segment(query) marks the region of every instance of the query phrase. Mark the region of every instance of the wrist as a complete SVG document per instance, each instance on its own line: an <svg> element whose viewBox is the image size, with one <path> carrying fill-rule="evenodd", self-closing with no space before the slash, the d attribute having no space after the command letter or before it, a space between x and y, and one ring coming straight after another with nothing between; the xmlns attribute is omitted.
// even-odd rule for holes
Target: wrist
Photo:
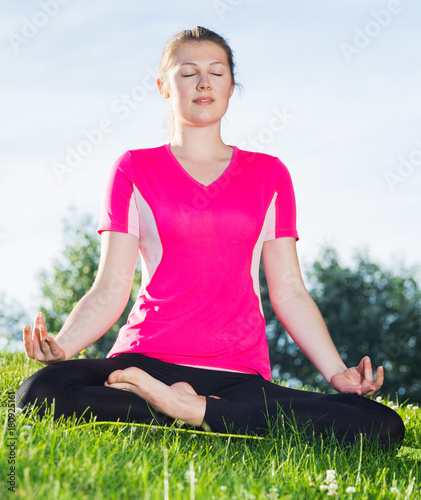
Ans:
<svg viewBox="0 0 421 500"><path fill-rule="evenodd" d="M345 364L341 364L343 365L340 365L333 367L325 377L326 381L331 385L332 385L332 382L335 376L341 374L347 370L347 368Z"/></svg>

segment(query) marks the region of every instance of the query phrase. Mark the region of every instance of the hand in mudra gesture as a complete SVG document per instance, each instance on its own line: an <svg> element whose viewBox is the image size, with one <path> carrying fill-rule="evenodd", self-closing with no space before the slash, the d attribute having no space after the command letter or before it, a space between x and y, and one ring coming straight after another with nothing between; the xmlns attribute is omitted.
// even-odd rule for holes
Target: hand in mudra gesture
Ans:
<svg viewBox="0 0 421 500"><path fill-rule="evenodd" d="M342 372L335 375L331 378L330 384L333 388L342 393L352 393L364 396L370 396L382 386L384 379L384 371L382 366L378 367L375 380L373 379L373 375L371 361L369 357L365 356L361 361L357 367L352 367L347 369Z"/></svg>
<svg viewBox="0 0 421 500"><path fill-rule="evenodd" d="M23 332L23 342L26 355L30 358L47 365L56 362L65 360L66 356L65 352L57 343L53 338L48 336L47 331L42 313L38 313L35 319L33 333L31 333L31 329L29 325L25 325Z"/></svg>

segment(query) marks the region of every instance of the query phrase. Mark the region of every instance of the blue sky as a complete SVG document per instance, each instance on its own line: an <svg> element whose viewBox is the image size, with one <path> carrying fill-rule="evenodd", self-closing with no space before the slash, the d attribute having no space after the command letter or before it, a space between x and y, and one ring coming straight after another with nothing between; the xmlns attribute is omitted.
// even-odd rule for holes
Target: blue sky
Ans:
<svg viewBox="0 0 421 500"><path fill-rule="evenodd" d="M43 0L3 3L0 21L2 70L1 74L0 173L0 289L24 304L30 315L37 313L40 293L34 278L41 268L49 268L62 247L62 221L72 203L80 213L92 213L98 220L103 187L112 163L124 150L161 145L166 142L168 110L152 83L163 45L173 33L200 24L221 33L230 41L237 62L237 78L244 90L235 92L223 124L223 141L277 156L289 167L297 197L299 242L297 247L302 264L312 261L326 241L334 245L346 264L356 249L367 248L372 258L388 266L400 261L410 265L420 263L421 165L421 37L420 32L421 4L410 0L318 0L279 1L271 0L172 1L96 0ZM81 149L89 136L92 144L88 153L66 173L59 176L53 166L65 162L69 150ZM102 137L91 131L104 124Z"/></svg>

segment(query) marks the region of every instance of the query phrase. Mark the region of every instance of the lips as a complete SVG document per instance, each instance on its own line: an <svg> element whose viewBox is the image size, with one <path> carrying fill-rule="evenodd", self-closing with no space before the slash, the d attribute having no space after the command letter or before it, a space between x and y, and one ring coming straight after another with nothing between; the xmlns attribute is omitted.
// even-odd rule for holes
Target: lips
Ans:
<svg viewBox="0 0 421 500"><path fill-rule="evenodd" d="M198 103L207 103L212 102L215 100L210 96L201 96L193 101L193 102Z"/></svg>

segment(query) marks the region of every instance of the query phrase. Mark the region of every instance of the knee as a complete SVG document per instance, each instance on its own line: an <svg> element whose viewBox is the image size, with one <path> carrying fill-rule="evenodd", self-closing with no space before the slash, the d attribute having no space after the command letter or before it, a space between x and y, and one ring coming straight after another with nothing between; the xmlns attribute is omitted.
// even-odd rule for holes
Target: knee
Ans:
<svg viewBox="0 0 421 500"><path fill-rule="evenodd" d="M405 427L403 422L400 416L395 411L390 408L385 406L385 411L383 416L381 428L379 432L379 440L380 444L386 447L394 447L399 446L402 444L405 434Z"/></svg>
<svg viewBox="0 0 421 500"><path fill-rule="evenodd" d="M25 407L34 405L41 406L45 401L49 402L54 392L53 387L57 381L57 377L53 373L57 367L53 365L49 365L41 369L37 372L33 374L20 385L16 392L16 406L21 409L24 409Z"/></svg>

